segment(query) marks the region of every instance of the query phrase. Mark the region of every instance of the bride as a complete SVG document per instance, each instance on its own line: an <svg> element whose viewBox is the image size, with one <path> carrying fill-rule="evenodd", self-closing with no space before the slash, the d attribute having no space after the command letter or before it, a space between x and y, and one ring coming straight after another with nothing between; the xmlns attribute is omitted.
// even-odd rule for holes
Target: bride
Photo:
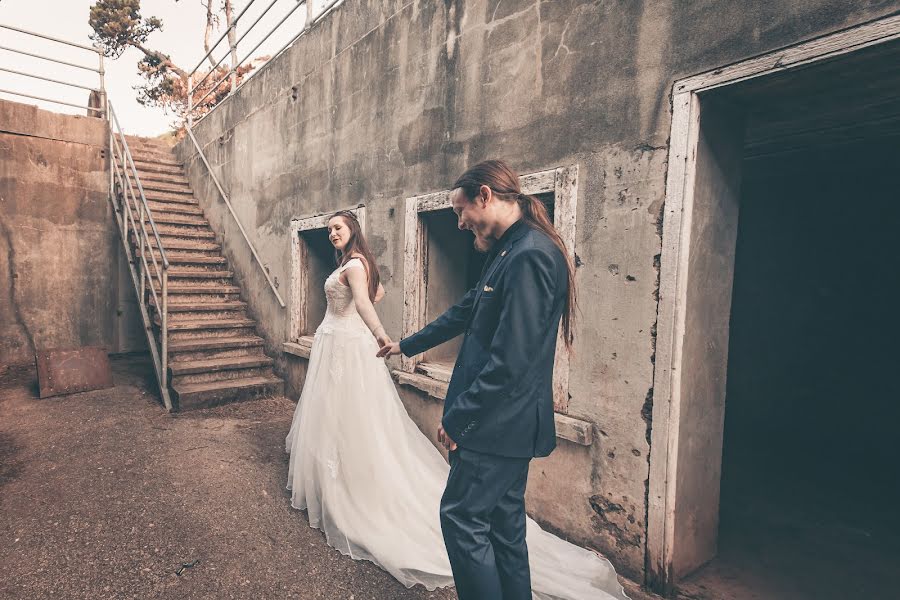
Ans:
<svg viewBox="0 0 900 600"><path fill-rule="evenodd" d="M369 251L357 220L352 212L340 211L328 221L328 236L336 250L338 267L326 280L327 313L316 331L303 390L285 444L290 457L287 488L291 491L292 507L308 511L310 525L323 530L330 545L351 558L373 561L409 588L420 583L428 589L453 585L453 576L441 532L439 506L449 470L446 460L406 413L386 364L375 355L379 347L391 343L372 305L384 295L373 255ZM575 546L545 531L529 518L526 534L534 597L539 599L598 600L627 598L610 563L591 551Z"/></svg>

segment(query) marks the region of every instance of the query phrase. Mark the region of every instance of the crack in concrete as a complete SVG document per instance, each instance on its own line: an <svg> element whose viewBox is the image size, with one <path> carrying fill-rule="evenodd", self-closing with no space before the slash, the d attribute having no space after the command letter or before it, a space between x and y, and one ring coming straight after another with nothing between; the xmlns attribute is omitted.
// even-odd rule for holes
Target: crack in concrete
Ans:
<svg viewBox="0 0 900 600"><path fill-rule="evenodd" d="M12 235L7 224L0 220L0 234L4 239L7 249L8 262L9 294L9 305L12 309L15 321L21 328L28 342L31 354L34 353L35 347L32 333L30 332L24 319L21 314L21 310L16 300L16 276L14 268L16 257L15 249L12 240Z"/></svg>

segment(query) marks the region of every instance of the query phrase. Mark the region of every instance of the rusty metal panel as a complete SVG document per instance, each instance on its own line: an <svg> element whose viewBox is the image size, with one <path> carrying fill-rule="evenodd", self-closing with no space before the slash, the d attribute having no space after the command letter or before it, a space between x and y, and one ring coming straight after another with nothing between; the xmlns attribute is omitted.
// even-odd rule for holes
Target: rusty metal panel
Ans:
<svg viewBox="0 0 900 600"><path fill-rule="evenodd" d="M103 347L83 347L76 349L53 349L37 351L36 356L40 398L85 391L108 388L113 386L111 371L107 349Z"/></svg>

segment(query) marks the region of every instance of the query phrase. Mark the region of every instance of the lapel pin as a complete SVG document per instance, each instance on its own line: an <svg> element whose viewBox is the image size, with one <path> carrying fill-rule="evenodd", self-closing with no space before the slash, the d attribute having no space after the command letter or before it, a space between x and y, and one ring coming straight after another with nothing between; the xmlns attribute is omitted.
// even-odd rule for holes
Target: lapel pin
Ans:
<svg viewBox="0 0 900 600"><path fill-rule="evenodd" d="M507 250L503 250L500 254L501 257L505 256L507 254Z"/></svg>
<svg viewBox="0 0 900 600"><path fill-rule="evenodd" d="M483 290L485 292L492 292L494 291L492 287L488 286L485 286Z"/></svg>

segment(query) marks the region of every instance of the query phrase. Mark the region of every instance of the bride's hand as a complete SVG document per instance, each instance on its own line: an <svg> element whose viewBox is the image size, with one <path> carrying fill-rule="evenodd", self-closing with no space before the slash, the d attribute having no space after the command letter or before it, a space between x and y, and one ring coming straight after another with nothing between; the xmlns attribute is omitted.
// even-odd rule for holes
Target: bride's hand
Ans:
<svg viewBox="0 0 900 600"><path fill-rule="evenodd" d="M378 343L380 348L393 344L391 339L386 333L382 333L376 336L376 339Z"/></svg>
<svg viewBox="0 0 900 600"><path fill-rule="evenodd" d="M385 358L391 356L398 355L401 353L400 346L399 342L389 342L388 344L382 345L376 355L379 358Z"/></svg>

